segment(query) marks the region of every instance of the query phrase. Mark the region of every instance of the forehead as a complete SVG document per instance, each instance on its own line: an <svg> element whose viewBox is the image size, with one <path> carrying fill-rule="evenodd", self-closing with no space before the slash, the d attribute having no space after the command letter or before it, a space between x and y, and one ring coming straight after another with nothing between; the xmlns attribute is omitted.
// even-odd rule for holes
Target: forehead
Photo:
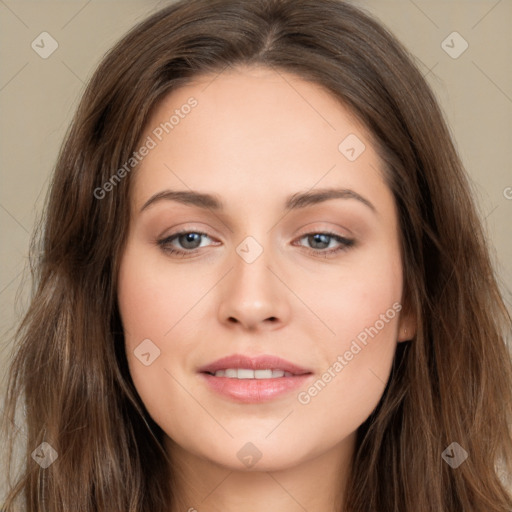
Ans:
<svg viewBox="0 0 512 512"><path fill-rule="evenodd" d="M290 72L260 66L240 66L235 68L231 67L217 73L204 74L195 78L187 85L170 92L157 106L147 128L158 125L159 121L185 106L190 97L195 97L199 106L193 110L194 117L213 127L222 125L223 131L229 127L234 128L232 134L240 138L263 133L268 143L268 133L277 130L280 136L279 143L284 143L287 135L294 136L305 134L339 132L351 127L360 132L367 131L355 115L333 94L317 83L308 81Z"/></svg>
<svg viewBox="0 0 512 512"><path fill-rule="evenodd" d="M325 187L342 185L349 188L363 187L368 192L378 193L378 188L384 185L379 167L381 163L371 144L368 131L341 101L318 84L309 82L293 74L262 67L242 67L237 69L229 68L219 73L199 76L189 84L171 92L156 106L144 131L142 140L152 139L156 144L140 164L135 177L136 202L140 206L145 198L163 188L171 188L220 191L235 196L271 198L274 192L310 189L317 184ZM354 151L361 154L353 161Z"/></svg>

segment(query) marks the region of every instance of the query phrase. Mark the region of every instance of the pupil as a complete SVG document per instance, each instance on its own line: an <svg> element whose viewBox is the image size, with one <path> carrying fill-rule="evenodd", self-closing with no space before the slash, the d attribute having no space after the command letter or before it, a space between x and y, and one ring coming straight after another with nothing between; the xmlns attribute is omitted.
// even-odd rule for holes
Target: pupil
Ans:
<svg viewBox="0 0 512 512"><path fill-rule="evenodd" d="M197 233L188 233L182 236L185 240L185 242L186 243L182 244L185 248L197 248L193 246L191 247L186 244L192 243L190 244L194 245L194 238L199 238L200 235ZM196 242L198 241L196 240L195 240Z"/></svg>
<svg viewBox="0 0 512 512"><path fill-rule="evenodd" d="M324 248L329 245L329 241L330 235L322 234L316 234L314 235L309 238L314 240L313 241L312 245L314 246L318 243L323 246L321 247L315 247L318 248Z"/></svg>

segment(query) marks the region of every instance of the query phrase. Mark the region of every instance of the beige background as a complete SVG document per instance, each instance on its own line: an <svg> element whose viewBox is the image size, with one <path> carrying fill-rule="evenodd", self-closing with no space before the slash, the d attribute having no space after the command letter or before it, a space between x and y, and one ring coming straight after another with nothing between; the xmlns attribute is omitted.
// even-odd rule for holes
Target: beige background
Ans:
<svg viewBox="0 0 512 512"><path fill-rule="evenodd" d="M30 289L27 259L29 236L43 203L49 178L62 139L86 82L103 55L122 34L134 24L169 2L96 0L82 1L48 1L0 0L0 104L1 108L0 141L1 160L0 215L1 242L0 258L0 396L4 394L6 364L11 350L13 329L26 307ZM460 153L473 182L482 217L485 221L506 301L511 305L512 261L511 221L512 217L512 38L512 0L506 0L413 0L364 0L354 2L375 14L410 49L439 98L456 141ZM30 45L42 32L48 32L58 43L58 49L49 57L43 60ZM453 58L442 49L442 42L456 30L470 46L457 58ZM457 38L447 40L453 51L462 49L463 40Z"/></svg>

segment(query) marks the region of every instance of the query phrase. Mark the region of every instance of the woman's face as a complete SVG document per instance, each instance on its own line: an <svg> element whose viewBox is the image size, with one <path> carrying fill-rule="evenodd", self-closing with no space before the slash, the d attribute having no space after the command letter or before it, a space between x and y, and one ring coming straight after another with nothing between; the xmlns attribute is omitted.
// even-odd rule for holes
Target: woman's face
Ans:
<svg viewBox="0 0 512 512"><path fill-rule="evenodd" d="M337 100L318 86L286 73L262 68L237 68L204 77L168 95L151 116L138 151L141 161L133 179L130 230L120 269L118 296L125 337L127 358L133 382L151 417L166 432L170 446L229 468L269 470L290 467L354 442L356 430L378 404L389 376L397 342L411 337L415 325L401 314L402 275L397 214L391 192L383 180L381 163L363 128ZM231 355L234 359L213 364Z"/></svg>

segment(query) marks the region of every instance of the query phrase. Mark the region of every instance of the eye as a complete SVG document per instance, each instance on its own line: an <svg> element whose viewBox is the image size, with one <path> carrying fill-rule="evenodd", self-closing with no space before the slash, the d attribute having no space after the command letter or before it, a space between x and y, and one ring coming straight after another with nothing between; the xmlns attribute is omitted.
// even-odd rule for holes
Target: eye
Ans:
<svg viewBox="0 0 512 512"><path fill-rule="evenodd" d="M169 254L185 257L190 254L195 254L198 248L202 247L201 244L203 237L210 238L207 234L202 232L188 231L184 230L157 241L157 244L161 247L163 251ZM181 247L177 247L172 243L177 242Z"/></svg>
<svg viewBox="0 0 512 512"><path fill-rule="evenodd" d="M307 243L311 245L311 247L305 247L310 253L324 257L346 250L355 245L355 240L346 238L335 233L327 232L320 232L316 233L308 233L299 238L299 240L307 239ZM332 245L334 243L334 248Z"/></svg>
<svg viewBox="0 0 512 512"><path fill-rule="evenodd" d="M316 232L303 235L298 240L306 239L310 247L299 244L312 254L317 256L326 257L347 250L355 244L355 240L346 238L335 233L327 232ZM185 257L195 254L199 248L204 247L201 243L204 238L211 239L206 233L200 232L183 230L157 241L157 243L166 254Z"/></svg>

